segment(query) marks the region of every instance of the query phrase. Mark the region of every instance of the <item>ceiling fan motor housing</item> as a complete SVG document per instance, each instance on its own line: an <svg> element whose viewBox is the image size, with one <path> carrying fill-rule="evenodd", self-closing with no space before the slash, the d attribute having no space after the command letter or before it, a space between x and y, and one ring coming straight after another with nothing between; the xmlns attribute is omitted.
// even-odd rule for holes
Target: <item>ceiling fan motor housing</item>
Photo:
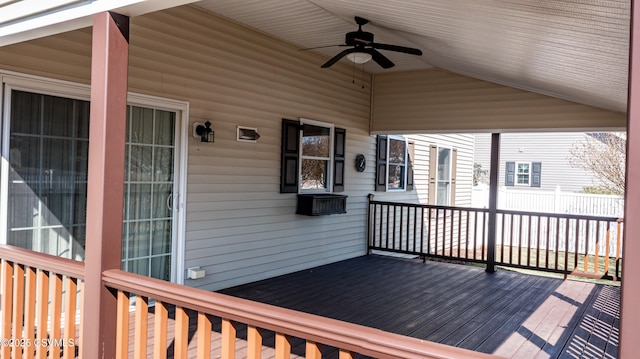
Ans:
<svg viewBox="0 0 640 359"><path fill-rule="evenodd" d="M349 46L364 45L368 45L372 43L374 38L373 33L362 31L355 31L353 32L348 32L345 37L345 44Z"/></svg>

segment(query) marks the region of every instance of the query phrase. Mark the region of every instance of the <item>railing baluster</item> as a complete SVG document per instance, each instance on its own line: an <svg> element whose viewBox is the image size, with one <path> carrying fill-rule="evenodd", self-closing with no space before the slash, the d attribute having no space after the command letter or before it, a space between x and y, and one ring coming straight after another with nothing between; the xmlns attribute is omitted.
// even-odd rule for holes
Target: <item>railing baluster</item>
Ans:
<svg viewBox="0 0 640 359"><path fill-rule="evenodd" d="M601 228L600 221L596 221L596 236L594 252L594 264L593 273L598 275L599 271L599 248L600 242Z"/></svg>
<svg viewBox="0 0 640 359"><path fill-rule="evenodd" d="M414 218L413 224L414 222L413 231L413 251L416 252L417 252L417 233L418 213L418 207L414 207L414 212L413 216Z"/></svg>
<svg viewBox="0 0 640 359"><path fill-rule="evenodd" d="M387 211L386 212L387 216L386 227L386 239L385 237L386 243L385 248L389 249L389 240L390 234L389 236L390 226L390 216L391 208L388 204L386 207Z"/></svg>
<svg viewBox="0 0 640 359"><path fill-rule="evenodd" d="M135 305L134 349L134 359L142 359L147 357L147 342L148 320L148 298L141 296L136 296Z"/></svg>
<svg viewBox="0 0 640 359"><path fill-rule="evenodd" d="M478 212L475 212L474 219L474 234L473 239L474 243L473 258L475 261L478 245L477 241L478 227ZM484 242L482 246L484 247ZM484 253L484 248L482 250Z"/></svg>
<svg viewBox="0 0 640 359"><path fill-rule="evenodd" d="M33 346L35 337L34 333L35 329L36 311L36 304L39 299L36 295L37 283L37 269L32 267L26 267L26 274L25 297L24 329L23 337L30 345L24 349L24 359L30 359L34 358L34 350Z"/></svg>
<svg viewBox="0 0 640 359"><path fill-rule="evenodd" d="M540 267L540 253L541 249L540 245L541 231L541 227L542 217L538 216L537 217L537 223L536 244L536 266Z"/></svg>
<svg viewBox="0 0 640 359"><path fill-rule="evenodd" d="M221 359L235 359L236 335L236 329L235 324L231 321L227 319L223 318L222 320L221 327L222 336L221 343Z"/></svg>
<svg viewBox="0 0 640 359"><path fill-rule="evenodd" d="M9 261L2 259L2 291L0 301L1 299L1 313L11 313L12 309L13 289L13 264ZM2 325L3 333L11 333L11 322L9 314L3 314L3 321ZM0 346L2 357L2 359L10 359L11 348L8 346Z"/></svg>
<svg viewBox="0 0 640 359"><path fill-rule="evenodd" d="M619 266L621 247L621 243L622 225L620 220L619 219L617 223L616 254L616 278L620 279L620 272L619 274L620 266Z"/></svg>
<svg viewBox="0 0 640 359"><path fill-rule="evenodd" d="M570 220L568 219L566 220L565 239L565 247L564 264L564 268L563 268L565 272L568 271L568 267L569 247L570 225Z"/></svg>
<svg viewBox="0 0 640 359"><path fill-rule="evenodd" d="M435 217L435 242L434 249L436 256L438 253L439 233L439 217L440 211L441 210L437 209L434 211L436 212Z"/></svg>
<svg viewBox="0 0 640 359"><path fill-rule="evenodd" d="M458 210L458 222L457 220L458 226L457 246L457 257L460 258L461 256L461 249L462 245L461 241L462 223L462 211L460 210Z"/></svg>
<svg viewBox="0 0 640 359"><path fill-rule="evenodd" d="M211 317L205 313L198 312L197 326L197 359L209 359L211 356L211 338L212 326Z"/></svg>
<svg viewBox="0 0 640 359"><path fill-rule="evenodd" d="M399 225L399 244L398 249L401 250L402 250L403 246L403 241L404 243L403 236L403 231L404 225L403 227L404 219L404 207L402 206L400 206ZM408 246L407 244L407 248L408 250Z"/></svg>
<svg viewBox="0 0 640 359"><path fill-rule="evenodd" d="M344 350L341 349L339 352L339 359L354 359L354 357L352 353L348 351Z"/></svg>
<svg viewBox="0 0 640 359"><path fill-rule="evenodd" d="M610 251L610 226L611 224L608 220L606 223L605 250L604 257L605 264L604 267L604 274L606 275L610 275L609 271L610 259L611 254Z"/></svg>
<svg viewBox="0 0 640 359"><path fill-rule="evenodd" d="M49 292L50 282L50 273L43 270L38 270L38 279L39 285L37 291L37 296L40 300L37 304L36 312L37 320L37 338L40 343L48 337L48 328L47 330L48 318ZM36 347L36 359L45 359L47 355L47 348L41 344Z"/></svg>
<svg viewBox="0 0 640 359"><path fill-rule="evenodd" d="M551 226L550 220L550 216L546 216L546 236L545 257L545 268L549 268L549 249L550 245L551 229L550 224Z"/></svg>
<svg viewBox="0 0 640 359"><path fill-rule="evenodd" d="M290 338L286 335L280 333L276 333L275 346L275 359L290 359L291 355L291 347Z"/></svg>
<svg viewBox="0 0 640 359"><path fill-rule="evenodd" d="M450 233L449 237L450 241L449 246L449 256L451 257L453 256L454 236L455 214L455 210L451 209L450 212Z"/></svg>
<svg viewBox="0 0 640 359"><path fill-rule="evenodd" d="M378 205L373 204L373 211L372 215L373 221L371 226L372 230L371 245L372 247L376 247L376 240L377 236L376 235L375 220L377 216L377 211Z"/></svg>
<svg viewBox="0 0 640 359"><path fill-rule="evenodd" d="M189 337L188 333L189 321L187 310L184 308L176 306L175 311L175 329L174 352L174 358L181 359L187 359Z"/></svg>
<svg viewBox="0 0 640 359"><path fill-rule="evenodd" d="M580 230L580 225L581 221L580 220L576 220L575 248L574 249L574 262L573 271L577 271L578 269L578 250L579 246Z"/></svg>
<svg viewBox="0 0 640 359"><path fill-rule="evenodd" d="M518 236L518 265L521 265L522 256L523 238L523 217L522 215L518 215L518 223L519 227Z"/></svg>
<svg viewBox="0 0 640 359"><path fill-rule="evenodd" d="M24 294L24 266L14 262L13 292L13 301L12 320L13 326L11 334L11 338L16 339L22 338ZM22 347L13 344L11 354L11 359L22 359Z"/></svg>
<svg viewBox="0 0 640 359"><path fill-rule="evenodd" d="M247 359L260 359L262 350L262 335L259 329L256 327L249 325L247 329Z"/></svg>
<svg viewBox="0 0 640 359"><path fill-rule="evenodd" d="M61 340L61 327L62 295L62 275L58 274L53 274L51 278L52 282L53 288L52 290L53 294L51 302L51 322L50 339L57 340ZM55 359L60 359L60 353L59 348L53 347L48 348L51 352L51 357Z"/></svg>
<svg viewBox="0 0 640 359"><path fill-rule="evenodd" d="M168 320L168 306L164 302L156 301L154 309L154 359L166 359L167 334Z"/></svg>
<svg viewBox="0 0 640 359"><path fill-rule="evenodd" d="M428 208L428 215L427 220L428 218L428 222L427 245L427 254L431 254L431 236L433 232L432 229L432 208Z"/></svg>
<svg viewBox="0 0 640 359"><path fill-rule="evenodd" d="M424 229L425 225L424 220L424 207L421 207L420 210L421 214L420 219L420 249L419 251L420 253L424 253Z"/></svg>
<svg viewBox="0 0 640 359"><path fill-rule="evenodd" d="M584 273L588 273L588 269L589 259L588 255L589 251L590 233L590 222L588 219L586 222L586 236L584 252L583 267L583 269ZM576 256L578 252L579 251L576 251Z"/></svg>
<svg viewBox="0 0 640 359"><path fill-rule="evenodd" d="M556 226L555 253L555 258L554 265L556 270L558 270L559 252L560 232L560 217L555 217L556 219Z"/></svg>
<svg viewBox="0 0 640 359"><path fill-rule="evenodd" d="M528 218L528 224L527 245L527 266L531 266L531 253L532 245L531 247L532 237L532 217L534 216L529 215Z"/></svg>
<svg viewBox="0 0 640 359"><path fill-rule="evenodd" d="M76 337L76 320L77 298L77 279L69 277L65 277L65 320L64 337L65 343L63 351L63 355L65 359L75 358L75 346L75 342L70 342Z"/></svg>
<svg viewBox="0 0 640 359"><path fill-rule="evenodd" d="M466 211L466 226L465 245L465 257L463 258L468 259L469 257L469 241L470 237L469 233L470 229L470 217L471 213L470 211Z"/></svg>
<svg viewBox="0 0 640 359"><path fill-rule="evenodd" d="M117 292L117 309L116 352L117 358L128 358L129 324L129 294L121 290Z"/></svg>
<svg viewBox="0 0 640 359"><path fill-rule="evenodd" d="M321 354L320 347L317 343L307 340L306 343L305 358L308 359L321 359L322 355Z"/></svg>

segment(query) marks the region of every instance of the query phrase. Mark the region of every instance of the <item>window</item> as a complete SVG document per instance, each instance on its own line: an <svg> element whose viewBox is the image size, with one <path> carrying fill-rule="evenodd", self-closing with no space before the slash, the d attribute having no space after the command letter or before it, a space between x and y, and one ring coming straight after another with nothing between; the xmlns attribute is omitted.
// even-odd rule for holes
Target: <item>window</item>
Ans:
<svg viewBox="0 0 640 359"><path fill-rule="evenodd" d="M300 192L325 192L330 191L331 185L331 166L333 150L332 146L333 130L333 126L305 120L301 120L302 126L300 152L301 161L300 168Z"/></svg>
<svg viewBox="0 0 640 359"><path fill-rule="evenodd" d="M451 157L452 150L449 148L438 148L437 165L437 173L436 177L437 179L436 204L446 206L450 205L451 189L451 165L452 155Z"/></svg>
<svg viewBox="0 0 640 359"><path fill-rule="evenodd" d="M505 167L505 186L520 186L541 187L541 162L517 162L506 162Z"/></svg>
<svg viewBox="0 0 640 359"><path fill-rule="evenodd" d="M280 193L315 193L338 192L344 191L344 166L346 131L331 124L306 119L294 120L283 119L282 125L281 180Z"/></svg>
<svg viewBox="0 0 640 359"><path fill-rule="evenodd" d="M387 190L404 190L406 181L407 153L407 143L405 138L399 138L389 137L388 144L388 159L389 159L387 167Z"/></svg>
<svg viewBox="0 0 640 359"><path fill-rule="evenodd" d="M407 141L405 137L399 136L388 136L382 135L377 137L376 182L376 191L388 191L413 190L413 163L414 143Z"/></svg>
<svg viewBox="0 0 640 359"><path fill-rule="evenodd" d="M530 163L523 163L517 162L516 165L516 185L524 185L529 186L530 182Z"/></svg>
<svg viewBox="0 0 640 359"><path fill-rule="evenodd" d="M430 145L429 158L429 174L428 197L428 204L434 205L451 206L455 205L456 182L457 168L457 148L444 147L435 145Z"/></svg>

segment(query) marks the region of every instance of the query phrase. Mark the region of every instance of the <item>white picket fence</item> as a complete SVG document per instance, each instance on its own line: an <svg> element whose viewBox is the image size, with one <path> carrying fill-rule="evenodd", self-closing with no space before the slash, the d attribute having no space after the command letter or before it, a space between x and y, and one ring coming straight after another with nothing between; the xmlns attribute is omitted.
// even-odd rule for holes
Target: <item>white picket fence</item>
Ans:
<svg viewBox="0 0 640 359"><path fill-rule="evenodd" d="M501 187L498 194L498 209L523 211L538 212L572 214L621 218L624 214L624 199L618 196L608 195L588 194L569 192L562 192L559 186L555 191L532 190L526 190ZM488 187L478 186L473 188L472 206L478 208L488 208L489 191Z"/></svg>

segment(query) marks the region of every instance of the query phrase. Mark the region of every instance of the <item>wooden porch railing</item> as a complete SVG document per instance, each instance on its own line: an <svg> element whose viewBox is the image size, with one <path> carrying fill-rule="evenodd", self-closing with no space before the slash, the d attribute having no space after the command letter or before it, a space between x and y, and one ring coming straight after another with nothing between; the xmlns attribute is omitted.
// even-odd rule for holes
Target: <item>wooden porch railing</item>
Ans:
<svg viewBox="0 0 640 359"><path fill-rule="evenodd" d="M340 359L354 358L355 352L376 358L497 358L494 356L385 332L379 330L220 294L170 283L117 270L104 271L103 279L107 286L117 291L119 307L117 348L118 358L126 358L129 350L129 331L133 330L135 334L134 358L167 358L167 336L173 337L173 357L186 359L192 352L196 358L209 358L211 354L211 343L212 327L220 328L220 338L219 358L228 359L236 358L236 344L240 326L246 327L246 346L242 356L251 359L260 358L264 349L263 336L266 330L275 333L275 359L291 358L292 338L299 338L305 341L305 358L321 358L321 346L338 347ZM167 333L169 310L175 311L174 333ZM129 314L129 297L135 293L135 313ZM149 302L155 301L153 324L149 320ZM189 338L195 337L195 348L189 348ZM152 325L153 344L147 347ZM188 333L191 326L196 333ZM198 323L189 323L191 317ZM131 322L134 328L128 328ZM130 321L130 314L135 318Z"/></svg>
<svg viewBox="0 0 640 359"><path fill-rule="evenodd" d="M62 358L68 359L77 357L77 347L80 339L77 325L82 323L82 312L79 305L82 301L82 288L84 272L84 263L10 246L0 246L0 255L2 259L0 271L1 282L0 293L1 299L2 331L0 335L0 359Z"/></svg>
<svg viewBox="0 0 640 359"><path fill-rule="evenodd" d="M377 358L448 358L471 359L498 358L494 356L385 332L379 330L175 284L117 270L108 270L103 273L103 284L112 289L118 300L118 323L116 332L117 358L209 358L218 351L221 358L260 358L265 347L262 341L263 335L268 331L275 333L275 358L292 358L292 341L304 341L305 358L321 358L321 346L337 347L340 359L352 358L358 353ZM83 325L83 316L78 303L82 303L83 263L9 246L0 245L1 310L0 359L39 358L80 358L82 341L78 324ZM211 348L212 335L220 336L220 348ZM242 339L246 337L246 346L241 353L235 353ZM130 307L130 297L135 294L135 307ZM174 333L167 333L172 326ZM170 317L174 324L169 325Z"/></svg>
<svg viewBox="0 0 640 359"><path fill-rule="evenodd" d="M516 211L497 210L495 263L499 265L605 279L620 280L621 274L623 221L619 218ZM369 249L409 254L421 256L484 263L488 262L488 209L412 204L369 200Z"/></svg>

